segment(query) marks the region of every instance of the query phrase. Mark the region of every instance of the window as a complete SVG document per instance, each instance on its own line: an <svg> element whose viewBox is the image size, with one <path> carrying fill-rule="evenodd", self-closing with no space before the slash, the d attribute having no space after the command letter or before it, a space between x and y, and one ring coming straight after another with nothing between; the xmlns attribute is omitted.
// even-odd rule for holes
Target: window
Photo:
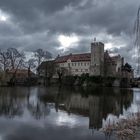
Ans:
<svg viewBox="0 0 140 140"><path fill-rule="evenodd" d="M82 61L81 63L81 67L83 65Z"/></svg>
<svg viewBox="0 0 140 140"><path fill-rule="evenodd" d="M77 72L78 72L78 69L74 70Z"/></svg>
<svg viewBox="0 0 140 140"><path fill-rule="evenodd" d="M78 63L78 66L80 66L80 63Z"/></svg>
<svg viewBox="0 0 140 140"><path fill-rule="evenodd" d="M84 64L86 67L86 62Z"/></svg>

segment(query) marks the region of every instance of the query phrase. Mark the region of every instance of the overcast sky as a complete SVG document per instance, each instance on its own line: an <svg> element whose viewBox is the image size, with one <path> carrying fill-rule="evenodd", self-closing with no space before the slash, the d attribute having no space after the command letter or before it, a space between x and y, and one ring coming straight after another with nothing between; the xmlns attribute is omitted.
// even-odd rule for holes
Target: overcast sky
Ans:
<svg viewBox="0 0 140 140"><path fill-rule="evenodd" d="M90 44L96 36L97 41L101 41L105 43L105 47L109 49L114 52L119 53L128 61L132 63L136 60L134 60L133 41L132 36L133 28L136 17L137 10L140 4L140 0L0 0L0 48L5 49L10 47L14 47L20 50L29 51L33 51L38 48L50 51L55 57L58 54L66 54L71 52L73 53L86 52L90 52Z"/></svg>

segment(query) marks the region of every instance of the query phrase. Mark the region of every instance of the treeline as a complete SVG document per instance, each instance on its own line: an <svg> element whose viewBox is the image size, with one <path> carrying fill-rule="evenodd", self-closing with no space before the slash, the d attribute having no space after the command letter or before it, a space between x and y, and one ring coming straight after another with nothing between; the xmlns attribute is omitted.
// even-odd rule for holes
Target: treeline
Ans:
<svg viewBox="0 0 140 140"><path fill-rule="evenodd" d="M74 86L87 87L95 87L93 86L97 87L95 86L104 87L112 87L116 86L121 87L130 87L132 83L132 81L128 81L130 80L126 78L122 78L110 76L91 76L88 74L83 74L80 76L64 76L62 79L62 85Z"/></svg>
<svg viewBox="0 0 140 140"><path fill-rule="evenodd" d="M2 71L5 71L9 69L17 69L21 68L32 69L39 66L43 60L48 59L52 57L52 54L50 52L42 50L43 49L38 49L32 52L31 51L31 56L27 56L24 51L19 51L18 49L14 48L9 48L5 50L0 50L0 67ZM29 60L28 57L31 57Z"/></svg>
<svg viewBox="0 0 140 140"><path fill-rule="evenodd" d="M83 74L80 76L67 76L63 77L63 83L61 83L65 85L76 86L87 86L85 87L89 86L88 87L92 86L96 85L95 86L99 85L97 86L107 86L111 87L113 83L117 78L113 77L109 77L95 76L89 76L89 74Z"/></svg>

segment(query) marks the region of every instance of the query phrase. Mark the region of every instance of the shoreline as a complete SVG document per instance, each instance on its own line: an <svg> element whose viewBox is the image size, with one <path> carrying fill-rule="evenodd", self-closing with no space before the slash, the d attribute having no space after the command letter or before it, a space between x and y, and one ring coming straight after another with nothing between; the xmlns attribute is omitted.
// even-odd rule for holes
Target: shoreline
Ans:
<svg viewBox="0 0 140 140"><path fill-rule="evenodd" d="M103 132L106 136L110 137L108 136L114 135L120 140L139 140L140 134L140 112L132 114L130 117L123 119L125 118L121 119L117 119L119 120L115 123L113 121L112 125L110 122L104 127L99 131Z"/></svg>

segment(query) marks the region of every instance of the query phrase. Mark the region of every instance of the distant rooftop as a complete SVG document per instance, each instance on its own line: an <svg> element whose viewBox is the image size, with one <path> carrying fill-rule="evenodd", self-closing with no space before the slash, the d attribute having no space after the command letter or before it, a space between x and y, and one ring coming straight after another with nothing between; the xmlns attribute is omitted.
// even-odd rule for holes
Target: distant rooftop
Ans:
<svg viewBox="0 0 140 140"><path fill-rule="evenodd" d="M95 42L91 43L93 46L97 46L100 45L104 46L104 43L100 42Z"/></svg>
<svg viewBox="0 0 140 140"><path fill-rule="evenodd" d="M28 73L28 69L16 69L18 70L14 69L11 69L7 71L7 73L12 74L14 73L19 74L27 74ZM30 69L30 73L33 74L35 74L31 71Z"/></svg>
<svg viewBox="0 0 140 140"><path fill-rule="evenodd" d="M84 53L80 54L71 54L62 56L58 56L54 61L57 63L63 63L69 61L67 60L71 60L71 62L75 62L86 61L90 61L91 59L91 53ZM111 63L116 61L116 59L117 59L122 56L119 55L115 56L113 56L111 57L108 53L107 51L106 53L105 51L104 56L107 61L107 62Z"/></svg>
<svg viewBox="0 0 140 140"><path fill-rule="evenodd" d="M84 53L82 54L71 54L63 56L58 56L55 60L56 63L60 63L67 62L67 60L69 60L70 58L71 62L84 61L90 61L91 59L91 53Z"/></svg>

